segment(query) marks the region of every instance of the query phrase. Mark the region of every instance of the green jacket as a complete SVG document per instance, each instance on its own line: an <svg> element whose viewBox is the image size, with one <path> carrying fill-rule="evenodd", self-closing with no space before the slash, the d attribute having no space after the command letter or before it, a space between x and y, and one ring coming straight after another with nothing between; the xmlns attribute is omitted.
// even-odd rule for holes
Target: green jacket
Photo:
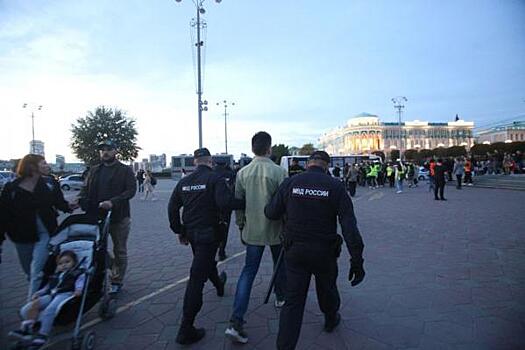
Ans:
<svg viewBox="0 0 525 350"><path fill-rule="evenodd" d="M280 240L279 236L282 231L282 222L269 220L264 216L264 208L278 188L281 183L286 177L286 171L268 158L264 157L255 157L249 164L238 172L236 179L235 194L237 198L245 199L246 203L246 209L236 211L236 223L242 231L242 238L245 243L252 245L273 245L280 244Z"/></svg>

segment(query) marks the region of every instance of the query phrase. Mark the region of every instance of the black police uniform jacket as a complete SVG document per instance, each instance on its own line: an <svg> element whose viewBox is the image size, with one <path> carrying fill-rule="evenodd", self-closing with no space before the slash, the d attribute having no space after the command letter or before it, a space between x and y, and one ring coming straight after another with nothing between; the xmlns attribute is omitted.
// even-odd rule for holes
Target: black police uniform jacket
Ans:
<svg viewBox="0 0 525 350"><path fill-rule="evenodd" d="M309 167L307 171L284 180L270 202L265 208L265 215L272 220L277 220L285 216L285 238L294 241L314 242L319 243L323 242L332 243L337 239L337 218L339 217L344 239L353 259L361 260L364 246L356 221L351 200L342 182L326 174L321 167Z"/></svg>
<svg viewBox="0 0 525 350"><path fill-rule="evenodd" d="M201 232L212 229L217 230L219 223L221 211L241 209L244 209L245 203L243 200L235 199L233 192L228 188L225 178L213 171L210 167L203 165L199 165L196 170L189 175L180 180L176 186L171 196L168 207L168 212L170 227L175 234L184 234L188 232ZM179 210L183 206L182 223L180 217Z"/></svg>

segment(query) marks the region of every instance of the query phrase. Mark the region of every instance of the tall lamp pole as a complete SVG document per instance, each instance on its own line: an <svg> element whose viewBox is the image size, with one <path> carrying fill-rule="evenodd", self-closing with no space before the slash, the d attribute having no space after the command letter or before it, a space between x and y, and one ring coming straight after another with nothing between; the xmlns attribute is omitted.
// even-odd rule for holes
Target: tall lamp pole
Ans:
<svg viewBox="0 0 525 350"><path fill-rule="evenodd" d="M391 99L394 105L394 107L397 111L398 115L399 137L399 156L401 160L402 158L402 126L401 122L402 118L402 112L404 108L405 108L404 103L408 101L406 97L404 96L398 96Z"/></svg>
<svg viewBox="0 0 525 350"><path fill-rule="evenodd" d="M32 129L32 135L31 150L30 150L33 155L35 151L35 137L34 118L34 107L35 109L35 106L38 111L42 110L43 105L33 106L28 105L28 103L24 103L22 107L23 108L29 108L31 109Z"/></svg>
<svg viewBox="0 0 525 350"><path fill-rule="evenodd" d="M228 102L227 100L223 100L222 102L224 109L224 123L225 143L225 153L228 154L228 145L227 126L227 115L228 117L227 109L229 106L233 106L236 104L233 102ZM216 104L218 107L221 103L217 102Z"/></svg>
<svg viewBox="0 0 525 350"><path fill-rule="evenodd" d="M203 101L202 98L203 91L202 90L202 81L201 50L204 42L201 38L201 29L206 27L206 23L204 19L201 18L201 15L205 14L206 12L202 5L205 0L192 0L196 8L196 18L191 20L190 25L196 29L197 33L197 40L195 44L194 44L197 48L197 84L198 106L198 126L199 144L199 148L202 148L202 112L208 110L207 101ZM215 0L216 3L219 3L223 0ZM183 0L174 0L179 3Z"/></svg>

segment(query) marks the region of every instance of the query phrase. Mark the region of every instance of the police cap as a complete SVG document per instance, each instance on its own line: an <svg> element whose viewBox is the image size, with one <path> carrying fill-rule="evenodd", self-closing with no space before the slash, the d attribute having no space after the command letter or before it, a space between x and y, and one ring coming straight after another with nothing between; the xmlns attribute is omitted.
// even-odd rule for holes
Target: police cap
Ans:
<svg viewBox="0 0 525 350"><path fill-rule="evenodd" d="M117 146L115 142L111 140L105 140L101 142L97 145L97 150L100 150L104 148L105 147L107 147L114 150L115 149L117 149Z"/></svg>
<svg viewBox="0 0 525 350"><path fill-rule="evenodd" d="M321 160L327 163L330 163L330 156L324 151L316 151L310 155L309 160Z"/></svg>
<svg viewBox="0 0 525 350"><path fill-rule="evenodd" d="M211 155L208 149L206 148L201 148L194 151L194 158L197 158L211 156Z"/></svg>

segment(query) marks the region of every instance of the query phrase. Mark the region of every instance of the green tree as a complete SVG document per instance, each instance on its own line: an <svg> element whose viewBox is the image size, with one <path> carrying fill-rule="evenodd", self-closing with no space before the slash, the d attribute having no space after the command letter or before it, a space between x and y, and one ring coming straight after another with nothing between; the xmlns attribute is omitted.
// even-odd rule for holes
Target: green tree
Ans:
<svg viewBox="0 0 525 350"><path fill-rule="evenodd" d="M305 144L300 148L299 153L301 155L311 155L314 151L315 153L316 149L312 143L309 143Z"/></svg>
<svg viewBox="0 0 525 350"><path fill-rule="evenodd" d="M409 149L404 152L404 158L407 160L416 160L417 158L418 151L414 149Z"/></svg>
<svg viewBox="0 0 525 350"><path fill-rule="evenodd" d="M475 144L471 149L471 153L476 156L486 156L488 152L489 153L491 149L490 145L484 144Z"/></svg>
<svg viewBox="0 0 525 350"><path fill-rule="evenodd" d="M273 154L276 158L276 163L279 164L281 164L280 163L282 156L286 156L290 155L289 148L289 147L283 144L279 144L277 145L273 145L272 148L272 156Z"/></svg>
<svg viewBox="0 0 525 350"><path fill-rule="evenodd" d="M446 148L446 155L450 157L453 157L466 156L467 152L465 146L450 146L452 147Z"/></svg>
<svg viewBox="0 0 525 350"><path fill-rule="evenodd" d="M127 117L125 113L118 109L112 109L101 106L96 108L94 112L89 111L85 117L78 118L75 124L72 124L71 129L72 135L71 142L71 146L75 155L84 162L89 165L95 164L99 162L99 155L97 149L97 144L104 140L109 139L115 142L118 147L118 155L119 159L126 161L132 160L136 158L140 149L136 143L138 133L135 126L135 120Z"/></svg>
<svg viewBox="0 0 525 350"><path fill-rule="evenodd" d="M395 149L390 152L390 157L391 161L395 162L396 161L400 158L400 151Z"/></svg>

